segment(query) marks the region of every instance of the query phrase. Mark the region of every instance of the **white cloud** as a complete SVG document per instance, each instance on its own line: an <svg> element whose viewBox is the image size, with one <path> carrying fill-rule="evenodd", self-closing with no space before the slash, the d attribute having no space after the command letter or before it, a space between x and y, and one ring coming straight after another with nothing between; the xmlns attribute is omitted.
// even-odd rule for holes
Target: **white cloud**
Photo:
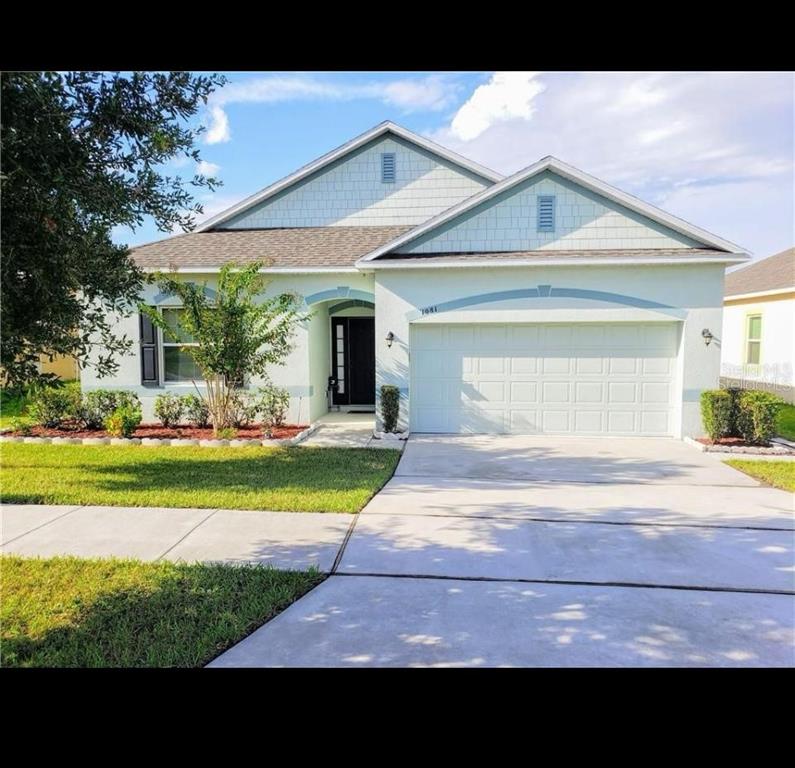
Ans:
<svg viewBox="0 0 795 768"><path fill-rule="evenodd" d="M376 100L405 112L423 111L438 111L449 107L461 86L455 78L444 75L435 75L419 78L406 78L381 82L367 81L360 82L325 80L309 75L297 75L279 76L275 75L249 79L231 83L215 93L211 98L205 121L208 127L205 137L206 144L226 142L231 139L231 131L225 105L239 103L269 103L304 100L348 101L359 99Z"/></svg>
<svg viewBox="0 0 795 768"><path fill-rule="evenodd" d="M231 137L231 132L228 117L223 109L217 105L210 105L208 111L207 130L205 134L205 143L210 144L224 143L230 141Z"/></svg>
<svg viewBox="0 0 795 768"><path fill-rule="evenodd" d="M495 123L516 118L530 120L534 112L534 99L545 90L545 86L537 79L540 72L496 72L486 84L478 86L468 100L457 112L451 123L450 129L453 135L462 140L469 141L480 135Z"/></svg>
<svg viewBox="0 0 795 768"><path fill-rule="evenodd" d="M215 177L220 172L221 168L220 166L209 161L201 160L196 166L196 174L203 175L209 177Z"/></svg>
<svg viewBox="0 0 795 768"><path fill-rule="evenodd" d="M535 73L511 73L505 81L494 75L486 84L478 87L445 127L433 133L434 140L486 165L509 174L547 155L553 155L722 236L762 254L776 242L782 248L795 239L793 219L793 77L791 73L733 72L684 73Z"/></svg>

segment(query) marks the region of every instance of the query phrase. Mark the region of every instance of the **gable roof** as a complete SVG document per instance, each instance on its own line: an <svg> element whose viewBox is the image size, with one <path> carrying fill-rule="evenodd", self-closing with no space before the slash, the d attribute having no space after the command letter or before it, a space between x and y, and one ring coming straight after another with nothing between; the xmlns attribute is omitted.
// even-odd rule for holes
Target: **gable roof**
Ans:
<svg viewBox="0 0 795 768"><path fill-rule="evenodd" d="M724 294L726 298L741 295L795 289L795 246L774 255L758 261L727 274L725 280Z"/></svg>
<svg viewBox="0 0 795 768"><path fill-rule="evenodd" d="M437 228L498 195L545 171L551 171L613 201L700 242L705 246L736 254L746 254L745 249L681 219L612 186L552 156L548 156L491 186L443 212L369 253L359 261L363 265L376 260L397 248Z"/></svg>
<svg viewBox="0 0 795 768"><path fill-rule="evenodd" d="M290 187L364 145L383 135L390 133L422 148L492 183L502 180L504 176L439 145L434 142L390 121L385 121L302 167L293 173L268 186L212 217L196 228L195 232L203 232L216 227L232 217Z"/></svg>
<svg viewBox="0 0 795 768"><path fill-rule="evenodd" d="M335 268L352 268L359 257L408 230L408 226L342 226L246 230L229 230L187 233L131 249L131 255L136 264L143 269L174 269L184 271L212 271L229 262L248 263L259 260L268 261L267 270L314 271L331 271Z"/></svg>

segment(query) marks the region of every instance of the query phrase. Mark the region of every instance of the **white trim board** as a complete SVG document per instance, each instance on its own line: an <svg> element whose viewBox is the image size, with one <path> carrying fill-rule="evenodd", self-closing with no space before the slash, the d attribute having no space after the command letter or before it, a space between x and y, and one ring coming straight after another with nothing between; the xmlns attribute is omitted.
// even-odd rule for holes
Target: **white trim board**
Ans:
<svg viewBox="0 0 795 768"><path fill-rule="evenodd" d="M210 218L197 227L194 231L201 232L216 226L232 217L295 184L376 138L385 134L391 133L475 174L492 182L497 182L503 179L503 175L464 157L440 145L390 121L385 121L302 167L293 173L279 180Z"/></svg>
<svg viewBox="0 0 795 768"><path fill-rule="evenodd" d="M762 291L738 294L728 294L724 296L724 302L728 302L747 299L756 298L764 299L764 298L795 293L795 286L787 288L775 289Z"/></svg>
<svg viewBox="0 0 795 768"><path fill-rule="evenodd" d="M435 262L418 257L403 260L391 259L385 262L374 262L364 263L358 262L358 271L365 272L393 269L470 268L501 268L535 266L614 266L663 265L698 264L727 264L739 263L745 260L742 254L728 254L724 256L714 257L628 258L606 258L590 257L562 259L496 259L479 261L450 259L443 262Z"/></svg>
<svg viewBox="0 0 795 768"><path fill-rule="evenodd" d="M494 197L545 171L553 172L588 189L706 245L744 256L737 261L748 261L746 249L706 231L612 186L552 156L548 156L470 197L360 258L357 263L371 262L403 245L435 229Z"/></svg>

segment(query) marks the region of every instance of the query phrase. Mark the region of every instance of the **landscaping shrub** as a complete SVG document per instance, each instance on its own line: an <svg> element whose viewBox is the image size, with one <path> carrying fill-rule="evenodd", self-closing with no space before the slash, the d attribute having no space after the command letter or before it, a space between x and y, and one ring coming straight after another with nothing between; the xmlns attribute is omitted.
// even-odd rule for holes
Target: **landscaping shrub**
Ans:
<svg viewBox="0 0 795 768"><path fill-rule="evenodd" d="M238 435L238 430L232 427L223 427L217 431L217 439L235 439Z"/></svg>
<svg viewBox="0 0 795 768"><path fill-rule="evenodd" d="M209 425L210 419L210 413L208 405L203 398L193 394L189 394L182 397L185 417L189 424L197 428L205 428Z"/></svg>
<svg viewBox="0 0 795 768"><path fill-rule="evenodd" d="M392 385L382 385L380 390L381 398L381 412L384 431L388 433L394 432L397 426L399 411L399 387Z"/></svg>
<svg viewBox="0 0 795 768"><path fill-rule="evenodd" d="M80 391L73 385L55 385L36 388L32 394L28 412L34 419L36 423L48 428L58 427L63 421L75 417L79 411L80 403Z"/></svg>
<svg viewBox="0 0 795 768"><path fill-rule="evenodd" d="M141 405L138 397L135 393L123 391L97 389L83 395L80 410L80 418L87 429L99 429L103 427L106 419L122 406L127 406L131 408L140 410Z"/></svg>
<svg viewBox="0 0 795 768"><path fill-rule="evenodd" d="M228 423L224 426L230 426L238 428L243 428L255 421L259 412L260 404L257 399L245 392L237 390L230 396L227 411L227 417Z"/></svg>
<svg viewBox="0 0 795 768"><path fill-rule="evenodd" d="M142 416L140 409L127 403L118 407L105 419L104 424L105 430L113 437L120 437L127 438L131 437L135 430L141 422Z"/></svg>
<svg viewBox="0 0 795 768"><path fill-rule="evenodd" d="M164 427L169 428L177 425L182 417L185 406L183 398L171 393L165 393L157 396L155 400L154 409L155 416L160 420Z"/></svg>
<svg viewBox="0 0 795 768"><path fill-rule="evenodd" d="M735 427L735 399L728 390L708 390L701 393L701 412L703 424L707 435L714 441L726 436L733 434Z"/></svg>
<svg viewBox="0 0 795 768"><path fill-rule="evenodd" d="M258 412L261 416L266 433L270 435L273 429L284 424L290 403L290 394L286 389L269 384L259 388L256 401L256 405Z"/></svg>
<svg viewBox="0 0 795 768"><path fill-rule="evenodd" d="M785 404L782 399L767 392L749 390L740 392L737 398L737 429L739 433L746 442L754 444L768 444L770 440L776 433L776 418L779 411Z"/></svg>

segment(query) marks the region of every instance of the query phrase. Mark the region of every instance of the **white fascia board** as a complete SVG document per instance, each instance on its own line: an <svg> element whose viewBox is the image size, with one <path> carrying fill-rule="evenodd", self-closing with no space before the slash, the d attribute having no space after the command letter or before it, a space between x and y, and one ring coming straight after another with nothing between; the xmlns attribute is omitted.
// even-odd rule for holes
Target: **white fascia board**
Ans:
<svg viewBox="0 0 795 768"><path fill-rule="evenodd" d="M275 274L359 274L359 268L352 267L266 267L259 270L260 273ZM165 272L169 274L215 274L220 272L223 267L217 266L202 267L198 265L189 267L179 267L172 269L165 267L145 267L142 271L146 273Z"/></svg>
<svg viewBox="0 0 795 768"><path fill-rule="evenodd" d="M193 231L199 232L206 231L248 208L265 200L318 171L383 134L392 133L474 173L493 182L501 181L504 176L412 132L390 121L385 121L306 165L294 172L248 197L204 222Z"/></svg>
<svg viewBox="0 0 795 768"><path fill-rule="evenodd" d="M724 302L727 303L737 300L742 300L747 299L773 297L780 295L795 293L795 286L772 290L755 292L740 294L724 295Z"/></svg>
<svg viewBox="0 0 795 768"><path fill-rule="evenodd" d="M451 260L443 262L424 261L421 257L399 261L393 259L386 262L357 262L358 268L364 272L399 269L492 268L555 266L628 266L651 265L728 264L740 263L747 260L748 256L744 254L727 254L716 258L704 257L638 258L611 258L541 259L485 260L480 261L466 260Z"/></svg>
<svg viewBox="0 0 795 768"><path fill-rule="evenodd" d="M439 214L431 219L367 254L359 261L372 261L428 232L540 173L549 170L609 199L705 244L733 253L747 253L746 249L706 231L612 186L551 156L548 156Z"/></svg>

